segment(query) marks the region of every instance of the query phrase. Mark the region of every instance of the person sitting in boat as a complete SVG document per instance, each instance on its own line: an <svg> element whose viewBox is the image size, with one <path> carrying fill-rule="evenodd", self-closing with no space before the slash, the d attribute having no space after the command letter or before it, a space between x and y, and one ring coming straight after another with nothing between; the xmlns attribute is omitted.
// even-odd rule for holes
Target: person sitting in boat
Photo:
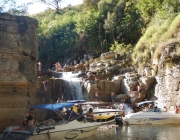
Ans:
<svg viewBox="0 0 180 140"><path fill-rule="evenodd" d="M89 110L86 115L87 117L86 116L87 121L88 121L92 122L96 120L95 116L94 118L93 109L91 108L89 108Z"/></svg>
<svg viewBox="0 0 180 140"><path fill-rule="evenodd" d="M176 108L175 112L176 114L180 114L180 104L177 108L177 105Z"/></svg>
<svg viewBox="0 0 180 140"><path fill-rule="evenodd" d="M149 111L149 104L145 104L144 111L147 112Z"/></svg>
<svg viewBox="0 0 180 140"><path fill-rule="evenodd" d="M154 112L159 112L160 111L157 106L154 106L153 111Z"/></svg>
<svg viewBox="0 0 180 140"><path fill-rule="evenodd" d="M168 112L168 108L165 106L164 105L165 112Z"/></svg>
<svg viewBox="0 0 180 140"><path fill-rule="evenodd" d="M33 108L32 110L31 108L30 111L26 114L25 115L23 118L23 123L22 121L23 126L27 127L31 127L35 125L34 112Z"/></svg>
<svg viewBox="0 0 180 140"><path fill-rule="evenodd" d="M77 119L78 121L82 121L86 118L83 116L83 111L81 103L79 106L78 104L77 113Z"/></svg>

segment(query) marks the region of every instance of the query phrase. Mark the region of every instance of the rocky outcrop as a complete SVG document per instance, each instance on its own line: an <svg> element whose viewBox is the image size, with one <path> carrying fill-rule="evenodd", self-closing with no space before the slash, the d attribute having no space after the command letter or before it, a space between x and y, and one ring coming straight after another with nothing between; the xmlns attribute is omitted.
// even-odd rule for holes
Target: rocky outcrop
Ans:
<svg viewBox="0 0 180 140"><path fill-rule="evenodd" d="M0 63L0 83L11 83L13 82L17 84L19 83L28 85L26 84L29 82L35 83L36 81L36 76L37 55L37 37L36 35L37 21L33 19L26 17L13 16L9 14L0 14L0 47L0 58L1 56Z"/></svg>
<svg viewBox="0 0 180 140"><path fill-rule="evenodd" d="M37 73L37 61L38 57L37 53L37 34L36 36L37 20L27 17L17 16L13 16L9 14L0 14L0 97L1 95L0 102L0 108L1 112L0 115L0 130L2 130L5 126L9 125L20 124L21 120L25 113L27 113L30 107L38 103L40 98L43 98L38 94Z"/></svg>
<svg viewBox="0 0 180 140"><path fill-rule="evenodd" d="M173 106L180 105L180 88L179 90L180 84L180 62L179 53L178 51L180 47L180 43L179 42L175 42L173 43L167 44L164 48L162 52L158 67L158 72L156 76L157 84L155 88L155 95L158 99L159 103L160 101L161 106L166 106L167 108L171 108L171 106Z"/></svg>

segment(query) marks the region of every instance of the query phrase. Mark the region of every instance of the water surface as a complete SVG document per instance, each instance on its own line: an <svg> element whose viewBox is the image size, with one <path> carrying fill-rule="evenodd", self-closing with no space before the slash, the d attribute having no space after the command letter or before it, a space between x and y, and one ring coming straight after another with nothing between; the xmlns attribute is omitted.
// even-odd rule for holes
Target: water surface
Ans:
<svg viewBox="0 0 180 140"><path fill-rule="evenodd" d="M124 125L113 128L106 130L97 131L96 134L90 137L86 138L86 140L180 140L180 125Z"/></svg>

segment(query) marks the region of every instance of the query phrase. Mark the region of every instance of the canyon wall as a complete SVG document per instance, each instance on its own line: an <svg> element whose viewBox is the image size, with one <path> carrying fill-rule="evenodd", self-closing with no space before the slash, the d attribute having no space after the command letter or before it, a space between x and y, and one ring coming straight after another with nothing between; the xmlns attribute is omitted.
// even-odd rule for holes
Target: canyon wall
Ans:
<svg viewBox="0 0 180 140"><path fill-rule="evenodd" d="M9 14L0 14L0 98L0 131L6 126L11 125L20 124L23 116L28 112L30 107L38 103L41 98L41 94L38 89L37 74L37 63L38 55L37 39L36 30L38 25L36 20L28 17L20 16L13 16Z"/></svg>

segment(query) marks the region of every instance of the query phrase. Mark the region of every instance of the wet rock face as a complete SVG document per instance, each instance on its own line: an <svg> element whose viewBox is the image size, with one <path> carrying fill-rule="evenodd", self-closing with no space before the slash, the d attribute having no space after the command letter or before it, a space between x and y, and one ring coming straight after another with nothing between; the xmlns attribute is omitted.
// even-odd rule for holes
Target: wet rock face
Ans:
<svg viewBox="0 0 180 140"><path fill-rule="evenodd" d="M9 14L0 14L0 67L0 82L13 82L20 83L31 82L35 82L36 80L36 73L37 53L37 37L36 35L37 21L28 17L13 16Z"/></svg>

